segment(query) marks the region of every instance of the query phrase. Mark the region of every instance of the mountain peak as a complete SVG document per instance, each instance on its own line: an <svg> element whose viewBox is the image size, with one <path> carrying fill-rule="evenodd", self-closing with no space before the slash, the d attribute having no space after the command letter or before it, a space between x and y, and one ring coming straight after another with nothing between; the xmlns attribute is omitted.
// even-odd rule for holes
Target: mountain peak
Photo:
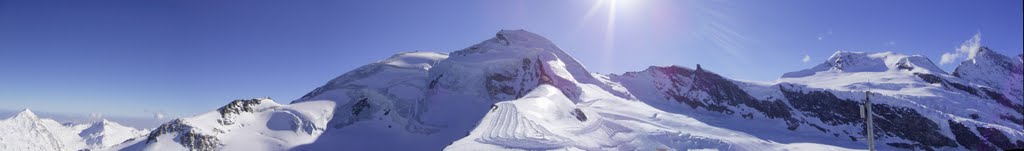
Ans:
<svg viewBox="0 0 1024 151"><path fill-rule="evenodd" d="M539 35L522 29L516 30L502 30L497 33L495 38L499 40L503 41L507 43L507 45L514 44L548 44L553 45L551 41Z"/></svg>
<svg viewBox="0 0 1024 151"><path fill-rule="evenodd" d="M115 125L118 123L110 121L109 120L104 118L104 119L99 120L101 121L94 122L94 125Z"/></svg>
<svg viewBox="0 0 1024 151"><path fill-rule="evenodd" d="M529 54L534 51L549 52L557 54L566 54L554 44L554 43L540 35L520 29L518 30L502 30L496 33L494 37L465 49L452 52L452 56L463 56L479 54L504 53L525 53Z"/></svg>
<svg viewBox="0 0 1024 151"><path fill-rule="evenodd" d="M963 62L965 63L969 61L971 62L969 63L977 63L977 61L998 61L1009 60L1009 57L998 53L992 50L987 47L978 47L974 55L970 55L972 56Z"/></svg>
<svg viewBox="0 0 1024 151"><path fill-rule="evenodd" d="M29 109L27 108L23 110L16 115L15 114L16 119L18 117L26 118L29 118L34 119L39 117L33 112Z"/></svg>
<svg viewBox="0 0 1024 151"><path fill-rule="evenodd" d="M979 68L996 67L1005 70L1010 70L1014 67L1015 61L1011 59L1007 56L1000 54L986 47L979 47L976 54L966 60L962 61L958 67L954 71L954 75L958 75L962 72L964 72L962 68ZM1018 64L1021 61L1017 61Z"/></svg>
<svg viewBox="0 0 1024 151"><path fill-rule="evenodd" d="M1024 78L1020 75L1024 74L1024 63L1019 54L1017 59L1011 59L1010 57L1000 54L985 47L980 47L974 57L963 61L955 68L952 75L974 83L984 85L995 88L1009 94L1019 99L1024 99L1024 90L1021 89Z"/></svg>

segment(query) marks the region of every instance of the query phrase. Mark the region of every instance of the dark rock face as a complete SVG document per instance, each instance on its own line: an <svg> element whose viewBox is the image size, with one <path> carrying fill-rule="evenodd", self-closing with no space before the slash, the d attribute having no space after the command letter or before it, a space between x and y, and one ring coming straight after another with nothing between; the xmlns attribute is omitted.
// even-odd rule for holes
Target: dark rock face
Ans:
<svg viewBox="0 0 1024 151"><path fill-rule="evenodd" d="M220 146L220 142L215 137L207 135L200 134L193 132L189 132L183 134L180 138L179 143L183 145L184 147L189 148L193 150L204 151L213 151L216 147Z"/></svg>
<svg viewBox="0 0 1024 151"><path fill-rule="evenodd" d="M805 93L797 91L788 90L780 85L779 88L785 97L788 98L790 104L796 109L804 112L805 115L819 119L825 123L833 126L844 125L852 125L862 123L859 111L860 103L856 101L838 98L830 92L824 91L813 91Z"/></svg>
<svg viewBox="0 0 1024 151"><path fill-rule="evenodd" d="M217 111L221 113L222 117L225 117L234 114L236 115L242 112L251 112L253 111L252 106L254 106L260 104L262 100L258 99L249 99L247 100L235 100L228 104L224 106L217 109Z"/></svg>
<svg viewBox="0 0 1024 151"><path fill-rule="evenodd" d="M1016 149L1020 149L1024 148L1024 142L1018 140L1016 143L1011 141L1008 137L999 130L995 128L983 127L976 127L976 130L987 140L996 146L1004 150Z"/></svg>
<svg viewBox="0 0 1024 151"><path fill-rule="evenodd" d="M959 147L953 140L939 133L940 129L938 124L920 114L916 110L909 108L892 106L885 104L872 104L873 111L876 116L874 120L879 131L888 135L894 135L908 140L917 142L924 146L917 147L919 148L942 147Z"/></svg>
<svg viewBox="0 0 1024 151"><path fill-rule="evenodd" d="M544 74L543 65L539 59L533 61L530 59L522 58L521 70L499 72L495 73L490 73L487 77L484 85L489 95L495 101L510 100L520 98L538 85L543 84L552 84L551 79Z"/></svg>
<svg viewBox="0 0 1024 151"><path fill-rule="evenodd" d="M916 76L927 82L932 84L941 83L945 82L945 80L938 76L932 74L918 73L912 73Z"/></svg>
<svg viewBox="0 0 1024 151"><path fill-rule="evenodd" d="M943 135L939 131L941 130L937 124L911 108L892 106L885 104L872 104L873 115L876 125L876 136L895 136L919 143L917 144L889 144L895 147L906 147L923 149L928 150L938 147L958 147L953 140ZM826 123L833 126L846 125L864 125L859 113L859 102L846 99L840 99L830 92L826 91L813 91L805 93L797 91L789 90L780 86L780 89L789 100L791 105L811 117L817 118Z"/></svg>
<svg viewBox="0 0 1024 151"><path fill-rule="evenodd" d="M217 110L221 115L222 118L217 121L224 125L231 125L235 122L230 118L243 112L253 112L252 107L256 105L261 104L262 99L249 99L247 100L235 100L230 103L229 104L219 108Z"/></svg>
<svg viewBox="0 0 1024 151"><path fill-rule="evenodd" d="M181 119L176 119L172 121L164 124L150 132L147 136L146 144L153 142L157 142L159 136L172 133L178 135L176 142L191 150L204 151L211 151L215 149L221 145L221 142L216 137L208 135L201 134L193 130L194 129L192 126L188 125Z"/></svg>
<svg viewBox="0 0 1024 151"><path fill-rule="evenodd" d="M948 120L949 125L952 133L954 134L956 139L958 143L964 147L969 150L977 150L981 151L982 150L987 151L992 150L996 150L995 146L989 144L980 138L966 126L962 124L955 122L951 120Z"/></svg>

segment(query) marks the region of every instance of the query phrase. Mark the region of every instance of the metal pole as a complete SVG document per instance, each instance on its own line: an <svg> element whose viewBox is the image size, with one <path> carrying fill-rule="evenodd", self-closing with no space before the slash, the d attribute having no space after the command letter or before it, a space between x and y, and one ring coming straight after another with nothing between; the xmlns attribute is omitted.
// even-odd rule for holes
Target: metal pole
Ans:
<svg viewBox="0 0 1024 151"><path fill-rule="evenodd" d="M866 122L865 126L867 127L867 132L869 151L875 151L873 127L872 108L871 102L869 98L870 94L871 94L870 91L866 91L865 96L865 104L866 112L865 114L866 118Z"/></svg>

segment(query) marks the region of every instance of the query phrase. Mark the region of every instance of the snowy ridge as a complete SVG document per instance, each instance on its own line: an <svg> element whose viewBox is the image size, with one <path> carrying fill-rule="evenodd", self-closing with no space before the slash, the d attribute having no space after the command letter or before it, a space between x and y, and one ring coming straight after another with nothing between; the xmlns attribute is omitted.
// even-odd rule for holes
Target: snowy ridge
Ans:
<svg viewBox="0 0 1024 151"><path fill-rule="evenodd" d="M874 53L838 51L836 51L827 61L812 68L783 74L782 78L794 78L805 77L815 75L821 72L838 73L873 72L889 72L903 70L910 72L928 73L937 74L947 74L939 68L929 59L923 56L917 55L909 55L897 54L892 52Z"/></svg>

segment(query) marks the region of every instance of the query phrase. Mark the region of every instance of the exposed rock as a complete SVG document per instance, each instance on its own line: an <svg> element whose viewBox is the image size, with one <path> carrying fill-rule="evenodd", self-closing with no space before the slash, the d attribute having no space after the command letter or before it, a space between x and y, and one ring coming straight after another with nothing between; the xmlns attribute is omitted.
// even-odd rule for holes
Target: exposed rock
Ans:
<svg viewBox="0 0 1024 151"><path fill-rule="evenodd" d="M1003 132L995 128L985 127L976 127L976 129L987 141L1000 148L1004 150L1017 149L1024 148L1024 144L1019 139L1016 143L1011 141Z"/></svg>
<svg viewBox="0 0 1024 151"><path fill-rule="evenodd" d="M955 136L957 142L965 148L969 150L980 150L978 151L996 150L995 146L993 146L984 141L973 132L966 126L962 124L955 122L951 120L948 120L949 126L952 132Z"/></svg>
<svg viewBox="0 0 1024 151"><path fill-rule="evenodd" d="M178 136L175 141L191 150L204 151L212 151L221 145L220 140L213 136L201 134L195 131L194 128L186 123L181 119L176 119L167 123L166 123L155 129L147 136L146 144L157 142L159 136L167 134L174 134Z"/></svg>
<svg viewBox="0 0 1024 151"><path fill-rule="evenodd" d="M224 125L230 125L234 124L233 117L243 112L253 112L253 106L261 104L262 99L250 99L246 100L238 99L240 100L235 100L230 103L229 104L219 108L217 110L220 114L222 118L217 121Z"/></svg>

